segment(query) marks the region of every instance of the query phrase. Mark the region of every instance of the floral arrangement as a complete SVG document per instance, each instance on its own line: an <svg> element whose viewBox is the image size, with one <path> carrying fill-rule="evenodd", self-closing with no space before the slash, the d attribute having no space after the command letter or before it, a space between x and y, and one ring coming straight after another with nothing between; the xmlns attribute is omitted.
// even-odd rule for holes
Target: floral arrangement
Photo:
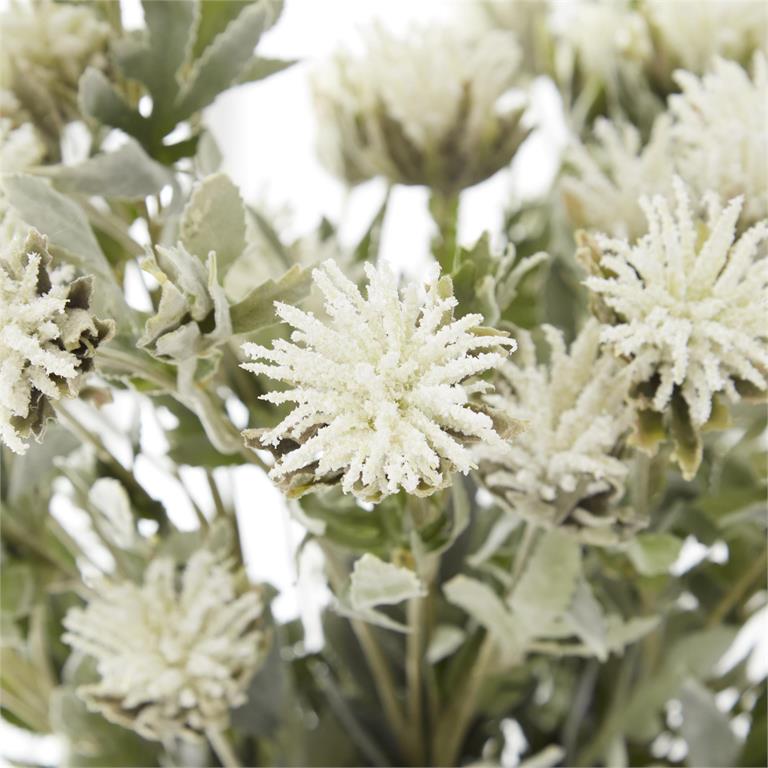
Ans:
<svg viewBox="0 0 768 768"><path fill-rule="evenodd" d="M766 623L766 398L768 383L768 6L758 1L583 0L456 3L450 19L397 33L379 24L362 31L359 45L317 63L262 56L259 41L281 18L281 1L142 0L143 27L124 29L120 2L11 2L0 17L0 500L2 506L0 708L5 732L55 738L59 764L77 766L462 765L533 766L766 765L766 675L754 630ZM342 221L328 221L296 240L267 208L244 198L227 174L204 112L220 94L290 68L305 68L317 120L317 157L354 194L371 178L387 187L380 207L356 243L340 236ZM558 96L569 136L552 182L539 198L509 199L499 230L467 243L458 221L467 189L509 171L543 129L535 92L543 82ZM301 532L296 572L324 589L314 632L306 615L286 618L275 607L281 592L249 568L250 541L282 514ZM381 256L384 225L397 228L389 193L404 185L427 188L433 231L428 268L408 279ZM244 470L249 483L247 509L235 501L231 479ZM194 525L179 524L181 507L194 514ZM283 505L266 500L269 485Z"/></svg>

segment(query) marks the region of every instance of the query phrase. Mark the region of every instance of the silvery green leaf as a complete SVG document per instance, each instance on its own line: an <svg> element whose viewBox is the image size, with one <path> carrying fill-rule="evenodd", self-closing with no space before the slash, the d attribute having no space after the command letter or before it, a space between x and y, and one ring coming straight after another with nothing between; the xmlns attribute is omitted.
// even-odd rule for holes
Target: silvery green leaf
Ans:
<svg viewBox="0 0 768 768"><path fill-rule="evenodd" d="M237 82L241 84L257 81L265 78L282 71L296 64L297 60L287 60L254 56L245 66L241 72Z"/></svg>
<svg viewBox="0 0 768 768"><path fill-rule="evenodd" d="M409 569L386 562L367 552L356 561L353 567L349 592L350 603L354 610L363 611L381 605L392 605L413 598L426 596L426 589L416 574Z"/></svg>
<svg viewBox="0 0 768 768"><path fill-rule="evenodd" d="M520 520L511 514L503 513L492 527L481 547L468 557L467 561L471 566L476 568L480 566L493 556L500 546L502 546L509 536L520 524Z"/></svg>
<svg viewBox="0 0 768 768"><path fill-rule="evenodd" d="M0 609L5 617L19 618L28 614L32 607L35 594L35 575L31 566L23 562L10 562L6 556L0 568Z"/></svg>
<svg viewBox="0 0 768 768"><path fill-rule="evenodd" d="M687 758L688 765L706 768L735 765L742 745L731 729L728 716L717 707L713 693L694 678L689 678L683 683L679 695L682 706L683 721L680 728L682 736L688 744L689 752Z"/></svg>
<svg viewBox="0 0 768 768"><path fill-rule="evenodd" d="M180 120L175 115L175 103L180 87L179 72L191 55L198 4L190 0L176 0L172 2L158 2L154 0L144 0L142 3L146 28L146 40L124 39L114 44L115 57L125 76L145 84L152 98L153 107L150 122L153 126L153 140L157 141Z"/></svg>
<svg viewBox="0 0 768 768"><path fill-rule="evenodd" d="M280 301L291 304L297 302L305 296L309 287L311 275L310 270L295 264L277 280L268 280L255 288L243 299L230 307L233 330L234 334L249 333L280 323L274 312L274 301Z"/></svg>
<svg viewBox="0 0 768 768"><path fill-rule="evenodd" d="M564 613L571 604L581 577L581 558L580 545L570 536L556 529L542 534L513 592L511 602L513 609L527 627L543 626Z"/></svg>
<svg viewBox="0 0 768 768"><path fill-rule="evenodd" d="M274 0L259 0L250 5L231 22L222 33L217 36L195 63L187 81L176 102L175 108L178 119L183 119L211 103L219 94L234 84L253 54L254 49L262 34L274 21L279 13L281 3Z"/></svg>
<svg viewBox="0 0 768 768"><path fill-rule="evenodd" d="M668 649L664 660L657 672L637 686L622 713L622 722L625 732L632 737L643 740L656 736L658 715L666 702L677 695L684 681L689 677L704 679L712 675L716 664L730 646L738 631L737 627L719 626L692 632L681 636L672 647Z"/></svg>
<svg viewBox="0 0 768 768"><path fill-rule="evenodd" d="M79 91L78 98L81 111L86 115L105 125L118 128L145 143L148 139L149 131L149 122L124 100L122 96L116 91L102 72L94 68L88 68L82 76L79 82Z"/></svg>
<svg viewBox="0 0 768 768"><path fill-rule="evenodd" d="M135 542L136 534L132 512L129 498L123 486L116 480L112 478L99 478L89 490L89 501L92 507L98 512L101 531L115 546L125 549L131 548Z"/></svg>
<svg viewBox="0 0 768 768"><path fill-rule="evenodd" d="M594 654L599 660L604 661L608 655L607 629L602 609L585 578L579 581L570 606L567 611L566 620L576 634Z"/></svg>
<svg viewBox="0 0 768 768"><path fill-rule="evenodd" d="M564 749L557 745L549 745L537 753L527 758L520 763L518 768L551 768L559 763L565 755Z"/></svg>
<svg viewBox="0 0 768 768"><path fill-rule="evenodd" d="M222 161L222 154L216 141L210 131L204 131L200 136L195 157L195 165L198 175L205 177L215 174L220 168Z"/></svg>
<svg viewBox="0 0 768 768"><path fill-rule="evenodd" d="M88 195L96 195L112 199L135 200L157 193L164 187L176 183L167 168L151 159L136 141L130 140L114 151L97 155L74 165L45 166L37 172L52 179L56 187L65 192Z"/></svg>
<svg viewBox="0 0 768 768"><path fill-rule="evenodd" d="M459 648L466 638L466 632L458 627L452 625L440 624L433 631L426 653L426 657L428 662L433 665L452 654Z"/></svg>
<svg viewBox="0 0 768 768"><path fill-rule="evenodd" d="M216 37L226 30L230 23L235 20L244 9L250 4L251 0L222 0L212 1L204 0L200 4L199 18L193 52L193 59L199 58Z"/></svg>
<svg viewBox="0 0 768 768"><path fill-rule="evenodd" d="M225 174L218 173L205 179L194 191L184 211L180 228L180 240L187 249L204 262L211 251L215 251L222 276L224 276L233 262L242 254L246 245L245 209L238 189Z"/></svg>
<svg viewBox="0 0 768 768"><path fill-rule="evenodd" d="M639 573L648 576L667 574L672 564L676 561L683 543L678 537L667 533L641 533L630 541L627 551L628 556Z"/></svg>
<svg viewBox="0 0 768 768"><path fill-rule="evenodd" d="M91 307L95 314L118 319L131 317L122 292L82 209L74 202L57 191L45 180L30 176L17 175L3 179L3 186L9 201L20 217L29 225L48 237L49 245L67 252L67 260L87 273L92 274L100 281L91 298Z"/></svg>
<svg viewBox="0 0 768 768"><path fill-rule="evenodd" d="M634 617L625 622L617 614L610 614L605 618L606 630L606 643L611 652L620 653L627 647L657 628L660 622L660 617L656 616L644 617Z"/></svg>
<svg viewBox="0 0 768 768"><path fill-rule="evenodd" d="M525 650L525 629L520 621L510 610L490 586L475 579L462 575L458 575L443 585L443 591L448 601L460 607L485 628L493 637L499 647L502 665L507 666L519 662Z"/></svg>

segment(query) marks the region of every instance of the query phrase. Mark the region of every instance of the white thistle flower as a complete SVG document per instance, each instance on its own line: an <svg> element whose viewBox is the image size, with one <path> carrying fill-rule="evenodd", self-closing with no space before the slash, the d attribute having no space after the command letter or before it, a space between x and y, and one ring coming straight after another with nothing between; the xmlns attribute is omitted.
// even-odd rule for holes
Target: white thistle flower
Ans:
<svg viewBox="0 0 768 768"><path fill-rule="evenodd" d="M365 57L341 54L314 73L312 84L322 129L319 148L322 159L334 172L354 183L379 174L403 184L426 184L451 194L481 181L507 164L527 133L518 125L526 104L521 92L518 103L505 106L502 98L516 85L521 55L513 34L499 30L472 33L462 29L434 26L412 30L405 40L376 26L367 37Z"/></svg>
<svg viewBox="0 0 768 768"><path fill-rule="evenodd" d="M606 232L612 235L633 240L645 232L645 217L638 201L641 196L658 193L665 194L671 191L673 159L669 119L661 115L655 122L651 138L643 148L639 130L629 123L617 124L603 118L597 120L593 129L598 144L589 146L577 144L568 151L567 160L570 168L561 184L564 200L571 219L576 226Z"/></svg>
<svg viewBox="0 0 768 768"><path fill-rule="evenodd" d="M165 556L150 562L141 585L128 581L108 582L98 587L97 596L84 607L70 610L65 619L63 640L75 649L95 658L100 681L78 687L78 695L93 709L111 721L132 729L147 739L160 740L172 736L196 736L207 730L227 728L230 709L244 704L249 681L264 658L265 635L259 627L264 603L260 592L245 587L231 567L207 550L198 550L179 574L174 559Z"/></svg>
<svg viewBox="0 0 768 768"><path fill-rule="evenodd" d="M0 256L0 440L15 452L24 453L27 447L23 440L31 435L40 436L51 410L48 401L77 396L85 373L92 370L95 347L111 338L114 328L111 321L100 321L89 312L91 289L91 278L79 278L68 284L53 285L48 269L50 262L46 239L33 229L22 246Z"/></svg>
<svg viewBox="0 0 768 768"><path fill-rule="evenodd" d="M542 327L551 352L548 363L539 363L532 338L527 332L519 331L519 350L501 366L495 393L484 396L489 405L511 419L526 421L526 429L512 442L499 446L479 446L480 473L485 486L519 514L539 524L562 526L576 531L583 539L597 543L605 543L626 532L627 525L638 523L626 517L626 510L610 509L608 502L622 495L627 468L617 455L622 440L631 425L631 410L624 405L628 389L625 368L610 355L602 355L600 348L601 325L593 319L583 329L567 351L562 332L551 326Z"/></svg>
<svg viewBox="0 0 768 768"><path fill-rule="evenodd" d="M706 217L695 216L682 180L674 179L676 206L662 196L641 200L649 225L648 233L631 246L626 240L597 236L593 244L579 252L594 273L585 283L604 306L603 315L612 323L603 327L602 338L617 355L631 361L634 380L645 383L641 393L648 398L647 407L660 414L671 405L677 422L685 422L691 449L690 457L682 455L682 445L677 445L678 457L686 476L692 476L700 460L700 444L695 437L713 415L713 397L722 392L734 401L747 389L764 393L768 384L768 329L765 306L768 301L768 262L763 245L768 235L768 221L762 221L736 238L736 224L744 201L735 197L724 210L715 195L705 196Z"/></svg>
<svg viewBox="0 0 768 768"><path fill-rule="evenodd" d="M709 189L716 190L725 200L744 194L743 222L748 225L768 216L768 61L762 52L754 57L754 73L752 79L738 63L716 59L712 70L701 78L682 70L675 77L683 93L669 98L669 109L676 119L672 130L677 166L681 175L700 194Z"/></svg>
<svg viewBox="0 0 768 768"><path fill-rule="evenodd" d="M642 8L661 47L660 60L696 73L702 73L710 66L717 55L746 63L755 51L766 46L766 30L768 26L768 7L765 3L752 0L711 0L703 2L685 2L674 0L644 0Z"/></svg>
<svg viewBox="0 0 768 768"><path fill-rule="evenodd" d="M295 403L295 407L278 426L259 436L262 444L274 446L280 455L270 474L296 495L316 484L340 481L344 491L374 502L403 488L412 494L427 495L450 483L453 469L466 473L475 465L465 444L469 441L501 442L490 417L470 404L470 395L486 390L486 384L467 380L498 365L505 358L500 346L515 347L514 340L479 326L483 316L472 314L453 321L452 312L456 305L449 278L431 277L422 298L414 284L401 297L396 278L384 264L377 270L366 264L369 285L365 299L333 262L327 260L312 276L325 298L328 322L287 304L276 303L277 314L296 329L289 340L276 340L272 349L246 343L242 349L257 362L243 364L246 369L286 383L290 388L262 396L274 404Z"/></svg>
<svg viewBox="0 0 768 768"><path fill-rule="evenodd" d="M552 20L553 32L557 40L572 50L581 70L586 77L609 83L615 81L619 70L631 63L643 65L650 57L652 53L651 37L645 20L641 14L631 8L629 3L616 0L597 2L593 0L580 0L554 7Z"/></svg>

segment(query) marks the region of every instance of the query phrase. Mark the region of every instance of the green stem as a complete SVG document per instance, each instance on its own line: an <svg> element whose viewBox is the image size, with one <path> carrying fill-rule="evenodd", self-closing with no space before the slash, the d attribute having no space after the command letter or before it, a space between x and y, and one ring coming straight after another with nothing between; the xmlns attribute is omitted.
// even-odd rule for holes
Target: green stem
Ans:
<svg viewBox="0 0 768 768"><path fill-rule="evenodd" d="M459 752L476 710L481 689L494 656L494 642L490 634L486 634L484 638L475 662L462 688L455 696L453 705L449 707L435 732L433 743L433 757L435 765L446 766L454 765L459 757ZM513 592L523 572L528 559L539 536L539 528L526 522L512 571L511 585L507 598Z"/></svg>
<svg viewBox="0 0 768 768"><path fill-rule="evenodd" d="M410 736L409 743L412 763L417 766L424 764L423 711L422 693L423 689L424 622L424 599L416 597L409 600L407 606L407 614L409 633L406 637L406 678L408 697L408 718L410 722Z"/></svg>
<svg viewBox="0 0 768 768"><path fill-rule="evenodd" d="M401 745L408 744L407 735L408 731L406 722L401 710L394 682L384 655L368 625L360 619L350 619L350 623L364 654L373 678L376 690L390 728ZM345 579L345 572L329 544L319 541L322 550L329 568L329 576L335 592L340 593Z"/></svg>
<svg viewBox="0 0 768 768"><path fill-rule="evenodd" d="M224 768L241 768L241 764L233 748L230 740L226 734L222 731L214 728L207 728L206 735L213 750Z"/></svg>
<svg viewBox="0 0 768 768"><path fill-rule="evenodd" d="M458 247L457 233L458 227L459 195L443 195L433 191L429 204L430 213L438 229L438 233L432 243L433 254L440 265L444 274L451 274L454 268Z"/></svg>

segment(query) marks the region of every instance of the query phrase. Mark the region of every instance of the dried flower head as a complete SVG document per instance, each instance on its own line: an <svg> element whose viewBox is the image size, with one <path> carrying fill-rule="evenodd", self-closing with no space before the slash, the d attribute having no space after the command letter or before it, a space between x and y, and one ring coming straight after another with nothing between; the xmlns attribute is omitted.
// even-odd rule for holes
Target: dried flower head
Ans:
<svg viewBox="0 0 768 768"><path fill-rule="evenodd" d="M483 180L508 164L527 133L519 124L526 104L522 93L517 104L505 106L500 99L516 85L520 54L513 35L499 30L479 34L440 26L414 30L406 40L376 27L368 37L365 58L341 54L315 73L313 84L315 101L321 120L320 155L331 170L353 184L379 174L400 184L426 184L449 195Z"/></svg>
<svg viewBox="0 0 768 768"><path fill-rule="evenodd" d="M100 321L89 310L92 286L90 277L82 277L64 285L53 285L49 271L50 259L46 239L33 230L21 247L14 248L0 257L0 436L5 444L17 453L24 453L27 447L23 441L31 435L41 437L46 420L51 414L50 400L77 396L85 374L91 370L96 347L113 336L113 321Z"/></svg>
<svg viewBox="0 0 768 768"><path fill-rule="evenodd" d="M93 711L98 711L109 720L132 729L147 739L161 740L171 736L194 737L209 729L227 728L230 709L245 703L247 685L265 656L265 635L260 626L264 601L259 591L247 586L243 578L208 550L197 550L181 572L171 557L160 557L149 563L141 585L128 581L107 582L98 588L97 595L83 608L71 609L65 618L64 642L95 659L100 681L78 687L77 693Z"/></svg>
<svg viewBox="0 0 768 768"><path fill-rule="evenodd" d="M613 503L622 495L627 468L617 455L631 424L631 410L624 404L628 389L625 368L610 355L600 354L600 324L593 319L587 324L567 350L562 332L550 326L542 326L551 352L547 363L538 362L534 343L528 332L518 332L519 350L501 368L495 392L484 396L489 405L511 419L526 421L526 429L513 441L500 446L479 446L480 475L485 486L518 514L540 525L561 526L589 542L597 544L609 543L637 529L643 523L628 510L619 508Z"/></svg>
<svg viewBox="0 0 768 768"><path fill-rule="evenodd" d="M719 423L723 412L714 396L722 392L735 402L745 393L764 394L768 385L768 326L765 321L768 296L768 264L764 244L768 235L768 221L762 221L737 238L736 225L744 201L736 197L723 209L716 195L705 196L706 216L698 216L691 205L685 184L678 178L674 180L675 204L661 196L641 200L650 231L633 245L624 240L598 236L583 240L579 255L593 274L585 283L595 295L595 309L606 322L601 336L617 355L630 361L640 411L637 442L649 448L664 436L663 416L669 409L668 427L675 442L677 460L687 478L695 474L701 459L700 429Z"/></svg>
<svg viewBox="0 0 768 768"><path fill-rule="evenodd" d="M373 502L402 489L422 497L450 484L452 470L466 472L474 466L466 443L474 441L501 443L490 417L470 401L471 394L484 391L489 385L471 378L498 365L505 357L501 347L515 347L514 341L497 332L479 327L483 316L472 314L453 320L455 304L450 278L431 277L422 298L416 285L410 286L401 298L396 278L384 264L378 269L365 265L369 283L366 297L344 276L334 262L326 261L312 276L325 298L328 322L281 302L275 305L279 316L295 328L290 341L276 340L272 349L249 343L242 348L255 362L243 364L244 369L287 383L289 388L262 396L273 404L296 403L289 415L272 430L248 436L277 449L278 459L270 474L292 495L298 495L316 484L341 482L344 491Z"/></svg>
<svg viewBox="0 0 768 768"><path fill-rule="evenodd" d="M84 4L74 5L47 1L30 4L12 4L10 9L0 16L0 38L3 42L0 58L0 88L10 90L33 116L36 124L47 134L57 135L62 123L74 118L77 114L76 98L78 81L87 66L103 61L110 30L109 25L99 19L93 9Z"/></svg>
<svg viewBox="0 0 768 768"><path fill-rule="evenodd" d="M768 216L768 59L761 52L754 57L753 78L737 63L721 59L715 61L712 70L700 78L688 72L678 71L675 76L683 94L670 97L669 108L675 119L672 131L676 162L680 173L699 195L710 189L715 190L725 199L744 195L741 225L749 225Z"/></svg>
<svg viewBox="0 0 768 768"><path fill-rule="evenodd" d="M646 221L638 201L642 195L670 192L673 173L669 120L661 115L655 122L651 138L643 148L639 130L629 123L617 124L602 118L596 121L594 131L597 143L589 146L575 144L567 154L569 169L560 186L569 215L575 226L602 231L618 237L625 237L632 241L646 231Z"/></svg>

